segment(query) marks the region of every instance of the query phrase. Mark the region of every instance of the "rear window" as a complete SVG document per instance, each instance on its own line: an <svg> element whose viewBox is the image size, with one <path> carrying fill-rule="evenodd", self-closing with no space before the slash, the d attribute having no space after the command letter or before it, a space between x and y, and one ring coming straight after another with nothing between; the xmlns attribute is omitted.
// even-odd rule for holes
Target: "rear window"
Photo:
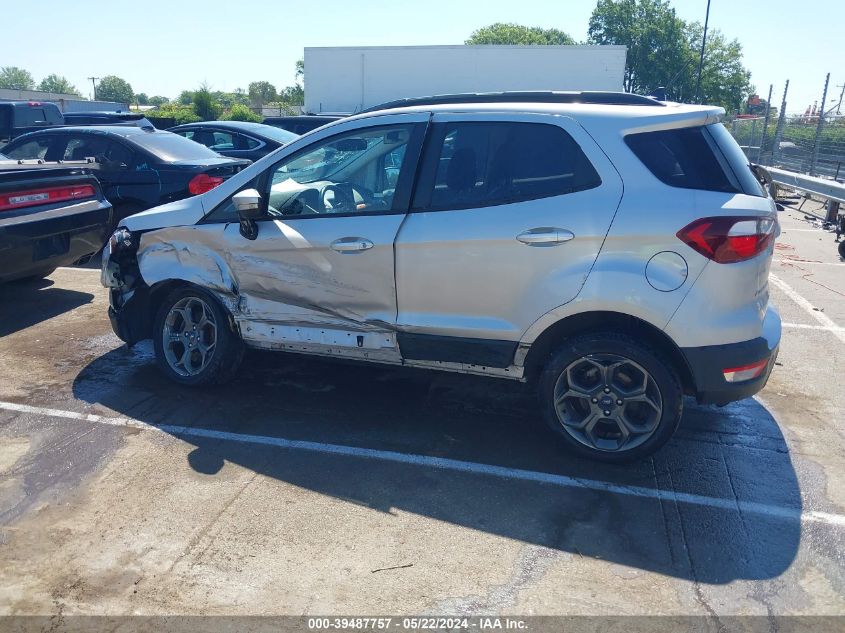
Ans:
<svg viewBox="0 0 845 633"><path fill-rule="evenodd" d="M744 193L760 196L765 195L753 175L747 161L737 145L736 150L741 154L744 165L737 163L736 157L729 158L725 154L723 144L716 141L720 130L728 134L720 123L710 126L688 127L627 135L624 140L634 153L653 175L666 184L674 187L732 193ZM747 173L752 182L744 183L736 172L738 169ZM728 135L730 143L736 144ZM715 136L711 131L711 127L716 131Z"/></svg>
<svg viewBox="0 0 845 633"><path fill-rule="evenodd" d="M174 133L166 132L150 132L129 136L126 140L146 150L165 162L200 160L212 158L220 158L220 155L205 146Z"/></svg>

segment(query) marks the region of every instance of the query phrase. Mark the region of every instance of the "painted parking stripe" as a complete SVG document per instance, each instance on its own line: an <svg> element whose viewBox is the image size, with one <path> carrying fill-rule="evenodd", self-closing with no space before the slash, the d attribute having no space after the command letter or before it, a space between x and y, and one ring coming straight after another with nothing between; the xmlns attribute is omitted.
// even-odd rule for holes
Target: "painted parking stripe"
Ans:
<svg viewBox="0 0 845 633"><path fill-rule="evenodd" d="M781 327L789 329L804 329L826 331L834 332L845 331L845 328L837 326L833 326L833 327L821 325L797 323L783 322Z"/></svg>
<svg viewBox="0 0 845 633"><path fill-rule="evenodd" d="M770 274L769 278L772 283L816 320L819 324L829 328L832 333L843 343L845 343L845 329L840 328L832 319L822 312L818 310L805 298L801 295L788 284L774 274Z"/></svg>
<svg viewBox="0 0 845 633"><path fill-rule="evenodd" d="M164 433L175 436L192 437L270 446L278 448L337 455L434 468L447 471L489 476L501 479L547 484L560 487L604 492L626 496L676 502L755 514L778 519L828 524L845 527L845 515L811 511L747 501L704 496L695 494L617 484L601 481L431 456L282 438L277 437L235 433L210 429L170 425L153 426L134 419L122 417L109 417L0 401L0 409L17 412L123 427L129 427Z"/></svg>
<svg viewBox="0 0 845 633"><path fill-rule="evenodd" d="M845 262L829 262L813 261L797 259L781 259L776 261L780 264L791 264L810 265L835 266L839 266L837 267L845 266Z"/></svg>

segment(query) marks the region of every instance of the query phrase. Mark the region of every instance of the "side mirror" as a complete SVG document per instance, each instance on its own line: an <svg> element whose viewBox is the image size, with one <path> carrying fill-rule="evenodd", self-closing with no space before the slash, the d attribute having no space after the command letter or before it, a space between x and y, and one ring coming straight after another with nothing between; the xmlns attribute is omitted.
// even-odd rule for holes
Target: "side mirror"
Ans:
<svg viewBox="0 0 845 633"><path fill-rule="evenodd" d="M232 200L233 204L241 219L257 219L262 216L261 203L261 195L256 189L247 189L234 194Z"/></svg>
<svg viewBox="0 0 845 633"><path fill-rule="evenodd" d="M246 189L235 194L232 198L233 204L238 213L240 220L240 232L243 237L250 240L255 240L258 235L258 226L255 220L261 218L263 215L261 207L261 195L256 189Z"/></svg>

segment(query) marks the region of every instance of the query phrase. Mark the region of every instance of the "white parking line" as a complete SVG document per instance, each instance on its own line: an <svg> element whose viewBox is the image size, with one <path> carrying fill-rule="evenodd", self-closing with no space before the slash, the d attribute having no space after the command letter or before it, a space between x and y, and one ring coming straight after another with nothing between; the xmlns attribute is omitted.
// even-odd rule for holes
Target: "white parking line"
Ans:
<svg viewBox="0 0 845 633"><path fill-rule="evenodd" d="M781 264L790 264L811 265L836 266L845 266L845 262L830 262L810 261L798 259L780 259L775 262Z"/></svg>
<svg viewBox="0 0 845 633"><path fill-rule="evenodd" d="M825 331L834 332L845 331L845 328L837 326L829 326L808 324L785 322L783 322L781 327L789 329L805 329Z"/></svg>
<svg viewBox="0 0 845 633"><path fill-rule="evenodd" d="M431 456L298 440L291 440L277 437L235 433L210 429L170 425L154 426L126 417L109 417L0 401L0 408L10 411L62 418L121 427L132 427L177 436L194 437L268 446L279 448L376 460L427 467L448 471L495 477L500 479L533 482L561 487L604 492L626 496L684 503L732 511L740 511L778 519L820 523L845 527L845 515L819 512L733 499L719 498L666 490L616 484L600 481Z"/></svg>
<svg viewBox="0 0 845 633"><path fill-rule="evenodd" d="M774 274L770 274L769 278L772 283L822 325L829 329L842 343L845 343L845 329L841 328L823 312L816 310L812 304L789 285Z"/></svg>
<svg viewBox="0 0 845 633"><path fill-rule="evenodd" d="M59 266L61 267L57 267L57 270L73 271L77 272L81 271L86 272L100 273L101 272L99 268L90 268Z"/></svg>

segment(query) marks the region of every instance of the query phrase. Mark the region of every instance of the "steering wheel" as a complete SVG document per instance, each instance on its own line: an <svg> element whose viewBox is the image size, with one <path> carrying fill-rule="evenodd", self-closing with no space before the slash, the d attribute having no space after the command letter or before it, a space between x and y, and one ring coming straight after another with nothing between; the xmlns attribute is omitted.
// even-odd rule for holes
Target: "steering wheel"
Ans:
<svg viewBox="0 0 845 633"><path fill-rule="evenodd" d="M321 195L321 201L323 208L330 212L352 212L356 211L356 204L353 192L350 187L338 184L326 184L322 190ZM333 193L333 200L327 200L327 195L329 192Z"/></svg>

